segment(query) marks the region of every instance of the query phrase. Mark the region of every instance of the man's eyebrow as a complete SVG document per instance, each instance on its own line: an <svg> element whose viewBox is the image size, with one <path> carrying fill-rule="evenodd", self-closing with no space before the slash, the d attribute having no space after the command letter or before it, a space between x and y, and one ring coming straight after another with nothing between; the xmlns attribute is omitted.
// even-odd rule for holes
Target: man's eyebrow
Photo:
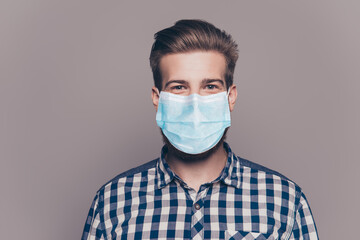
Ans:
<svg viewBox="0 0 360 240"><path fill-rule="evenodd" d="M221 83L222 86L224 86L224 80L220 79L203 79L201 83L203 84L207 84L217 82Z"/></svg>
<svg viewBox="0 0 360 240"><path fill-rule="evenodd" d="M187 84L187 81L183 80L171 80L167 82L166 83L164 87L165 90L170 84L175 83L183 84Z"/></svg>

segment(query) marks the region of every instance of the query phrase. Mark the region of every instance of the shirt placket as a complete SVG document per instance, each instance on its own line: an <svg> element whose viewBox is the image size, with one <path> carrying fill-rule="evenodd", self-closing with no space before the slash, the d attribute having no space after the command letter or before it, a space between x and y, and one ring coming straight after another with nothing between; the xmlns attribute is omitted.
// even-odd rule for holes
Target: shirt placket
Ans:
<svg viewBox="0 0 360 240"><path fill-rule="evenodd" d="M192 210L191 231L191 238L195 240L202 239L204 239L204 201L208 187L201 186L199 191L198 194L195 190L191 189L189 191L190 196L193 201Z"/></svg>

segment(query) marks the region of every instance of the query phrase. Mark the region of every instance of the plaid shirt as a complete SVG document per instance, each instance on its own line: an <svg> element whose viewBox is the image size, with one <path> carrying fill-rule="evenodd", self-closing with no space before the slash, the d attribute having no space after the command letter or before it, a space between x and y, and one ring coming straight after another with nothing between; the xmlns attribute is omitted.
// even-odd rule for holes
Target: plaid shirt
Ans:
<svg viewBox="0 0 360 240"><path fill-rule="evenodd" d="M160 158L128 171L119 175L106 184L97 192L88 215L83 232L82 239L246 239L318 239L316 228L309 205L300 187L290 180L276 172L236 156L225 142L224 145L228 153L228 159L225 167L217 179L201 186L198 192L187 186L169 167L164 157L167 149L164 147Z"/></svg>

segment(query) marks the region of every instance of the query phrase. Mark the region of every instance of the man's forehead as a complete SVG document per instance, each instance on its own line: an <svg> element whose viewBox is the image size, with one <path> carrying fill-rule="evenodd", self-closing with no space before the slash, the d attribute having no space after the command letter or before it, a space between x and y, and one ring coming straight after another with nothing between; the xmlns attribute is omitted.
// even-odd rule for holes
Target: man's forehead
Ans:
<svg viewBox="0 0 360 240"><path fill-rule="evenodd" d="M216 80L225 81L226 63L225 57L221 53L213 51L196 51L198 52L181 53L169 54L162 57L160 61L160 71L164 82L176 80L192 81L196 78L196 81L210 80Z"/></svg>

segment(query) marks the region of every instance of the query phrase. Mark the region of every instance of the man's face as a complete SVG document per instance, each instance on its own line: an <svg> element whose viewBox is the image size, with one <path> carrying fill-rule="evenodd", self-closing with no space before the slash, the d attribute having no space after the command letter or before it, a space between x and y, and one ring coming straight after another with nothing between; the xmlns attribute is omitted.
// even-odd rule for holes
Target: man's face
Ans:
<svg viewBox="0 0 360 240"><path fill-rule="evenodd" d="M193 51L195 52L170 54L163 56L160 61L160 67L162 78L162 91L164 91L185 96L193 94L206 95L219 93L227 90L225 80L226 62L225 58L222 54L215 51ZM234 85L229 86L229 106L231 112L234 108L237 95L236 86ZM152 93L152 97L153 103L157 111L159 97L159 92L157 88L153 86ZM171 148L170 144L164 135L164 142ZM222 143L221 140L218 145L214 147L213 151ZM190 157L189 154L184 153L185 157ZM193 157L202 157L199 155L193 155ZM209 155L211 148L206 155Z"/></svg>
<svg viewBox="0 0 360 240"><path fill-rule="evenodd" d="M194 51L194 52L170 54L163 56L160 61L160 67L162 78L162 91L170 92L170 93L182 95L188 95L196 93L200 95L208 95L218 93L227 90L225 80L226 62L225 58L221 53L214 51ZM230 111L233 111L236 100L237 94L236 86L233 85L228 88L229 94L229 103ZM159 92L157 88L153 86L152 93L152 99L154 105L157 111L159 96Z"/></svg>
<svg viewBox="0 0 360 240"><path fill-rule="evenodd" d="M222 91L226 91L225 81L224 76L225 76L226 64L225 59L222 54L215 52L201 52L195 52L176 54L171 54L163 57L160 62L160 66L162 77L162 87L163 91L181 95L188 95L196 93L200 95L207 95L221 92Z"/></svg>

